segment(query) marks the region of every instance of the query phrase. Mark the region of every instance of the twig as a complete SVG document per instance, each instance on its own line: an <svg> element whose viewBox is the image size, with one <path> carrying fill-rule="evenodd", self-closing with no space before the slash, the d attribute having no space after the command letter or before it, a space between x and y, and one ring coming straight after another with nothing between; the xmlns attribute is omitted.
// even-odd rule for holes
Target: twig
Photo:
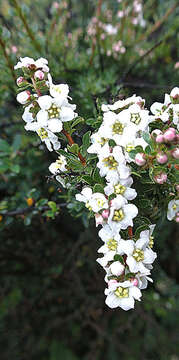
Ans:
<svg viewBox="0 0 179 360"><path fill-rule="evenodd" d="M13 66L9 57L6 50L5 44L2 38L0 36L0 45L1 47L5 58L8 66L11 72L13 78L16 83L16 77L15 75Z"/></svg>
<svg viewBox="0 0 179 360"><path fill-rule="evenodd" d="M21 208L11 211L7 212L2 214L3 217L12 216L23 215L27 213L31 212L35 210L38 210L38 207L32 206L25 208ZM67 203L62 203L60 204L56 204L59 209L62 207L66 207L67 205ZM50 209L50 207L48 206L44 206L39 209L41 211L45 211Z"/></svg>
<svg viewBox="0 0 179 360"><path fill-rule="evenodd" d="M154 24L151 29L150 29L138 39L136 43L140 42L140 41L144 40L157 30L165 21L169 16L171 14L172 14L177 7L178 6L178 2L174 4L171 8L167 10L163 17Z"/></svg>
<svg viewBox="0 0 179 360"><path fill-rule="evenodd" d="M37 51L41 53L42 51L40 44L38 43L35 37L26 20L25 16L24 16L20 7L17 0L13 0L14 5L20 18L23 23L27 33L32 41L33 44Z"/></svg>
<svg viewBox="0 0 179 360"><path fill-rule="evenodd" d="M63 130L62 131L62 132L66 137L67 138L70 145L73 145L75 143L71 136L67 131ZM82 156L80 152L78 152L78 156L80 160L80 161L84 167L86 165L86 161L84 157Z"/></svg>
<svg viewBox="0 0 179 360"><path fill-rule="evenodd" d="M163 43L166 39L166 38L163 39L158 42L143 55L136 60L129 68L124 74L120 81L116 83L119 84L123 83L124 80L129 74L134 69L138 63L139 63L154 50Z"/></svg>

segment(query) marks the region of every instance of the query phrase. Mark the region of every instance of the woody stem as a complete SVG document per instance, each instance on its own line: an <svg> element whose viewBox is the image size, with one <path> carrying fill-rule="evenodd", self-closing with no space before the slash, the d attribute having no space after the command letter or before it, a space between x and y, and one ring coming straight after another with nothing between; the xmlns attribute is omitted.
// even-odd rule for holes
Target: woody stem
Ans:
<svg viewBox="0 0 179 360"><path fill-rule="evenodd" d="M63 129L62 132L66 137L67 138L70 145L73 145L75 143L71 136L68 132ZM84 167L86 165L86 161L84 157L82 156L80 152L78 152L78 156L80 160L80 161Z"/></svg>

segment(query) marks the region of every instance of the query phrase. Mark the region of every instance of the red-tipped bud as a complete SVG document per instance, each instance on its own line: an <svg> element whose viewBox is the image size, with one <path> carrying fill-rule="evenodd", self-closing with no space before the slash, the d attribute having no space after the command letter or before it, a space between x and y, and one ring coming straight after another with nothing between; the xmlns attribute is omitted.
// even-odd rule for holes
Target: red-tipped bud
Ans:
<svg viewBox="0 0 179 360"><path fill-rule="evenodd" d="M158 134L160 135L157 135L156 139L155 139L157 143L163 143L164 142L164 138L163 134Z"/></svg>
<svg viewBox="0 0 179 360"><path fill-rule="evenodd" d="M35 79L39 80L43 80L45 76L43 71L39 70L37 70L34 75Z"/></svg>
<svg viewBox="0 0 179 360"><path fill-rule="evenodd" d="M178 159L179 159L179 148L175 148L174 151L173 149L171 153L173 158Z"/></svg>
<svg viewBox="0 0 179 360"><path fill-rule="evenodd" d="M154 177L155 182L159 184L164 184L167 180L167 174L160 172L162 173L158 174L155 176Z"/></svg>
<svg viewBox="0 0 179 360"><path fill-rule="evenodd" d="M165 141L169 142L174 140L176 135L176 130L174 128L170 128L166 130L163 136Z"/></svg>

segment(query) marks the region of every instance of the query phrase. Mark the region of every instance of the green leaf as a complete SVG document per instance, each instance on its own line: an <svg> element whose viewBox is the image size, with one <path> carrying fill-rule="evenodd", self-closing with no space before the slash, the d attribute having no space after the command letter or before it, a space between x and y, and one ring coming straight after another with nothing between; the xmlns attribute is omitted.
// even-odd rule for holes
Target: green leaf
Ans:
<svg viewBox="0 0 179 360"><path fill-rule="evenodd" d="M10 146L5 140L1 139L0 140L0 151L10 153L11 151L11 147Z"/></svg>
<svg viewBox="0 0 179 360"><path fill-rule="evenodd" d="M114 256L114 261L119 261L123 264L124 264L124 260L122 256L118 254L117 254L115 255Z"/></svg>
<svg viewBox="0 0 179 360"><path fill-rule="evenodd" d="M87 133L83 135L82 141L83 145L85 145L86 148L88 148L90 144L90 139L91 131L88 131Z"/></svg>
<svg viewBox="0 0 179 360"><path fill-rule="evenodd" d="M98 192L104 194L104 187L100 184L95 184L93 188L93 192Z"/></svg>
<svg viewBox="0 0 179 360"><path fill-rule="evenodd" d="M148 145L145 149L145 153L148 155L152 154L151 153L151 147Z"/></svg>
<svg viewBox="0 0 179 360"><path fill-rule="evenodd" d="M74 144L70 146L68 144L67 147L68 151L76 155L78 155L79 149L79 148L78 144Z"/></svg>
<svg viewBox="0 0 179 360"><path fill-rule="evenodd" d="M150 134L147 132L143 132L142 135L144 140L150 145L152 144L152 140Z"/></svg>
<svg viewBox="0 0 179 360"><path fill-rule="evenodd" d="M87 175L83 175L81 178L81 180L90 185L92 185L93 181L91 177L92 176Z"/></svg>
<svg viewBox="0 0 179 360"><path fill-rule="evenodd" d="M13 151L15 151L19 150L19 149L21 145L22 138L21 134L16 134L13 141L12 145Z"/></svg>
<svg viewBox="0 0 179 360"><path fill-rule="evenodd" d="M11 164L10 168L13 173L14 171L17 175L20 171L20 166L17 164Z"/></svg>
<svg viewBox="0 0 179 360"><path fill-rule="evenodd" d="M84 118L80 117L79 117L75 118L75 119L72 124L72 128L73 128L80 123L84 122Z"/></svg>
<svg viewBox="0 0 179 360"><path fill-rule="evenodd" d="M51 211L56 212L58 210L55 202L51 201L48 201L48 206L53 210Z"/></svg>

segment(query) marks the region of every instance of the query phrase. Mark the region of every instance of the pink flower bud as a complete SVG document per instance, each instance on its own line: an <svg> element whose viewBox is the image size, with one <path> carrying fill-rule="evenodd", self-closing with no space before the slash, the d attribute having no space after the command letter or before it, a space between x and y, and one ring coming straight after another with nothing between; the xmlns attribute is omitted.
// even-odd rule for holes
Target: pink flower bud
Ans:
<svg viewBox="0 0 179 360"><path fill-rule="evenodd" d="M179 148L174 148L176 149L172 150L171 155L172 153L173 158L178 159L179 159Z"/></svg>
<svg viewBox="0 0 179 360"><path fill-rule="evenodd" d="M179 223L179 214L175 219L176 222Z"/></svg>
<svg viewBox="0 0 179 360"><path fill-rule="evenodd" d="M163 136L165 141L173 141L175 138L176 134L176 130L174 128L172 131L172 128L170 128L166 130Z"/></svg>
<svg viewBox="0 0 179 360"><path fill-rule="evenodd" d="M142 166L146 163L145 154L143 153L138 153L137 155L136 153L135 159L135 163L140 166Z"/></svg>
<svg viewBox="0 0 179 360"><path fill-rule="evenodd" d="M179 143L179 134L176 134L175 138L175 142L178 143Z"/></svg>
<svg viewBox="0 0 179 360"><path fill-rule="evenodd" d="M11 45L13 46L11 47L12 53L15 53L13 54L17 53L18 49L15 45Z"/></svg>
<svg viewBox="0 0 179 360"><path fill-rule="evenodd" d="M43 71L39 70L37 70L34 75L35 79L42 80L44 79L44 75Z"/></svg>
<svg viewBox="0 0 179 360"><path fill-rule="evenodd" d="M162 152L159 152L156 156L156 158L157 162L161 164L165 164L168 160L168 158L166 154Z"/></svg>
<svg viewBox="0 0 179 360"><path fill-rule="evenodd" d="M125 266L123 264L122 265L120 261L114 261L110 266L111 273L114 275L119 276L124 272Z"/></svg>
<svg viewBox="0 0 179 360"><path fill-rule="evenodd" d="M116 281L118 280L113 279L109 280L108 285L108 287L109 287L114 284L118 282Z"/></svg>
<svg viewBox="0 0 179 360"><path fill-rule="evenodd" d="M105 220L106 219L109 217L109 211L110 210L106 209L102 211L102 216Z"/></svg>
<svg viewBox="0 0 179 360"><path fill-rule="evenodd" d="M157 143L163 143L164 142L164 138L163 134L161 134L157 136L155 140Z"/></svg>
<svg viewBox="0 0 179 360"><path fill-rule="evenodd" d="M18 77L16 81L17 85L18 86L20 86L18 87L25 85L23 84L27 83L26 79L21 76L19 77Z"/></svg>
<svg viewBox="0 0 179 360"><path fill-rule="evenodd" d="M104 221L102 216L98 213L96 213L95 216L96 226L101 225L102 225Z"/></svg>
<svg viewBox="0 0 179 360"><path fill-rule="evenodd" d="M134 286L138 286L138 280L136 278L132 278L131 281Z"/></svg>
<svg viewBox="0 0 179 360"><path fill-rule="evenodd" d="M18 94L16 99L17 99L18 102L22 104L26 104L28 100L29 100L31 95L30 91L26 90L27 91L24 91Z"/></svg>
<svg viewBox="0 0 179 360"><path fill-rule="evenodd" d="M161 173L155 176L154 177L155 182L159 184L162 184L166 182L167 180L167 174L161 172Z"/></svg>

